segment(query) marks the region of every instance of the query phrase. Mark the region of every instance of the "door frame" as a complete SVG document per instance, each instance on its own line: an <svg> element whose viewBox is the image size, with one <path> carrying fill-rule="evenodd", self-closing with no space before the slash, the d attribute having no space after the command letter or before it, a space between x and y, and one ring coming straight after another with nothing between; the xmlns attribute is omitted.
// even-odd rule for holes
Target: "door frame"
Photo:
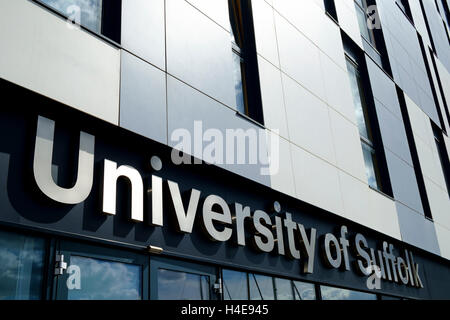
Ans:
<svg viewBox="0 0 450 320"><path fill-rule="evenodd" d="M139 253L124 249L110 247L99 244L89 244L71 240L59 239L56 244L56 254L64 254L64 260L69 267L70 263L70 258L72 255L81 257L90 258L106 261L121 263L138 265L141 266L141 300L148 300L149 296L149 255ZM68 294L68 290L66 284L69 275L64 271L63 275L56 276L54 274L55 266L49 269L52 274L53 280L53 291L52 298L55 300L67 300Z"/></svg>

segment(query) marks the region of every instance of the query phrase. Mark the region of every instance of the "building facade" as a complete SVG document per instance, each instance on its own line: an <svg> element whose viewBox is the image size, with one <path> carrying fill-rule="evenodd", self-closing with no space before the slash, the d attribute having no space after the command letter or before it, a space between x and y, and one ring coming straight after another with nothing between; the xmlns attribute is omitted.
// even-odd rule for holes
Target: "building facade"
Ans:
<svg viewBox="0 0 450 320"><path fill-rule="evenodd" d="M113 0L0 0L0 89L3 99L0 117L0 299L205 299L243 300L378 299L450 299L450 32L449 0Z"/></svg>

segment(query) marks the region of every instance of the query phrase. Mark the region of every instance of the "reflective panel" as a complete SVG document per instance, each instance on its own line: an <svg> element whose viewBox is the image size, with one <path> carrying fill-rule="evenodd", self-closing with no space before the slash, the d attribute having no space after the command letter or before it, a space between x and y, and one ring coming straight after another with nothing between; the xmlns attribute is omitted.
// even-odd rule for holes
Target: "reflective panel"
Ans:
<svg viewBox="0 0 450 320"><path fill-rule="evenodd" d="M0 299L5 300L39 300L42 296L43 269L45 253L45 242L43 239L35 238L7 232L0 232Z"/></svg>
<svg viewBox="0 0 450 320"><path fill-rule="evenodd" d="M361 292L349 290L324 286L320 287L322 298L324 300L376 300L377 298L375 294Z"/></svg>
<svg viewBox="0 0 450 320"><path fill-rule="evenodd" d="M273 281L272 277L265 276L261 275L249 274L250 292L250 300L275 300L274 291Z"/></svg>
<svg viewBox="0 0 450 320"><path fill-rule="evenodd" d="M222 274L223 276L223 292L225 300L248 300L248 288L247 273L229 270L223 270Z"/></svg>
<svg viewBox="0 0 450 320"><path fill-rule="evenodd" d="M210 276L163 269L158 269L158 300L210 300L210 280Z"/></svg>
<svg viewBox="0 0 450 320"><path fill-rule="evenodd" d="M276 298L278 300L294 300L294 295L292 281L290 280L285 279L275 278Z"/></svg>
<svg viewBox="0 0 450 320"><path fill-rule="evenodd" d="M375 150L371 147L365 143L362 143L363 155L365 163L366 173L368 180L368 184L373 188L380 190L380 187L378 181L376 170L376 159Z"/></svg>
<svg viewBox="0 0 450 320"><path fill-rule="evenodd" d="M38 0L41 2L51 7L57 11L75 21L79 18L80 24L89 29L98 33L102 32L101 31L102 7L102 0Z"/></svg>
<svg viewBox="0 0 450 320"><path fill-rule="evenodd" d="M293 281L294 295L295 300L316 300L316 298L315 285L310 283L306 283L298 281Z"/></svg>
<svg viewBox="0 0 450 320"><path fill-rule="evenodd" d="M78 266L80 271L81 286L80 290L76 289L68 290L68 300L140 300L142 296L142 287L141 266L123 263L76 256L71 256L70 261L70 266Z"/></svg>

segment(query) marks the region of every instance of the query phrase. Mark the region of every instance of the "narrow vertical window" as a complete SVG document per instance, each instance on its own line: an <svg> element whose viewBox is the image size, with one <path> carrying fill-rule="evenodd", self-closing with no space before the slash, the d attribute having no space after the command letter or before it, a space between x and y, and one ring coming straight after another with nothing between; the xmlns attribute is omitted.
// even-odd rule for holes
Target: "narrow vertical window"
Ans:
<svg viewBox="0 0 450 320"><path fill-rule="evenodd" d="M351 58L347 57L347 66L352 92L357 123L359 131L368 181L368 184L373 188L382 191L381 175L380 177L378 162L373 139L372 131L369 119L366 100L360 74L357 63Z"/></svg>
<svg viewBox="0 0 450 320"><path fill-rule="evenodd" d="M393 195L386 158L381 134L373 95L370 84L366 62L366 56L362 50L350 39L343 34L343 40L348 74L356 118L356 122L360 137L361 146L366 172L368 184L371 188L392 197Z"/></svg>
<svg viewBox="0 0 450 320"><path fill-rule="evenodd" d="M392 76L392 72L382 29L379 15L375 0L355 0L354 2L361 35L363 42L364 49L369 56L381 67L389 74Z"/></svg>
<svg viewBox="0 0 450 320"><path fill-rule="evenodd" d="M443 135L440 129L433 123L432 123L434 138L436 145L440 162L441 164L442 170L446 184L447 190L450 198L450 165L447 151Z"/></svg>
<svg viewBox="0 0 450 320"><path fill-rule="evenodd" d="M330 16L336 21L338 21L337 13L335 4L334 0L324 0L324 2L325 12Z"/></svg>
<svg viewBox="0 0 450 320"><path fill-rule="evenodd" d="M408 0L396 0L396 3L401 10L407 17L412 23L413 21L413 19L412 14Z"/></svg>
<svg viewBox="0 0 450 320"><path fill-rule="evenodd" d="M237 111L243 114L248 114L247 94L245 86L245 71L244 48L244 31L241 5L240 1L233 0L229 0L229 5L231 29L232 52L233 64L233 70L235 90L236 100L236 107Z"/></svg>
<svg viewBox="0 0 450 320"><path fill-rule="evenodd" d="M369 42L373 47L377 48L377 45L373 29L369 28L369 23L368 25L369 20L368 5L367 0L355 0L356 10L359 25L361 34L365 40Z"/></svg>
<svg viewBox="0 0 450 320"><path fill-rule="evenodd" d="M239 114L244 115L262 124L263 124L263 118L258 66L256 48L252 11L251 0L228 0L231 29L231 50L233 65L233 71L234 86L236 101L236 110Z"/></svg>

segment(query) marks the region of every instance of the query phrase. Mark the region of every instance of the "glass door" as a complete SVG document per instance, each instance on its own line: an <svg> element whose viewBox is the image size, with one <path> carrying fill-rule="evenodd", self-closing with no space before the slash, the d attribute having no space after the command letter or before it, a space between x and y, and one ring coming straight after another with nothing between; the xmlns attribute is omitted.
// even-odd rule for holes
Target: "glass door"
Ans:
<svg viewBox="0 0 450 320"><path fill-rule="evenodd" d="M123 250L104 247L87 245L75 242L61 241L58 246L56 254L54 273L55 273L55 293L54 295L57 300L141 300L148 299L148 265L149 257L147 256Z"/></svg>
<svg viewBox="0 0 450 320"><path fill-rule="evenodd" d="M150 261L150 266L151 270L150 275L150 296L152 300L215 300L220 299L219 283L217 275L217 268L208 266L174 260L154 257Z"/></svg>

